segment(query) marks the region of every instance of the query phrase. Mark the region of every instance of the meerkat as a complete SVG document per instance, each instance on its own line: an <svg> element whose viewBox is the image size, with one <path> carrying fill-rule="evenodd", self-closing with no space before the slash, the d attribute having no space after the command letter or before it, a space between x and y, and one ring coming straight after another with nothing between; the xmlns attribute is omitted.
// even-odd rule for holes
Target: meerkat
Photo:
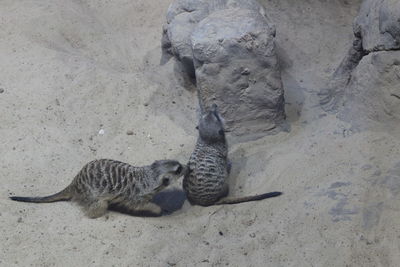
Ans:
<svg viewBox="0 0 400 267"><path fill-rule="evenodd" d="M149 216L161 216L162 210L159 206L151 202L153 196L183 175L187 170L186 166L174 160L160 160L156 161L150 165L141 167L136 167L129 164L109 159L101 159L92 161L86 164L75 177L69 186L57 193L52 195L41 197L26 197L12 196L11 199L17 201L39 203L47 203L59 201L75 201L83 208L87 216L91 218L98 218L105 214L108 208L119 210L134 215L145 214Z"/></svg>
<svg viewBox="0 0 400 267"><path fill-rule="evenodd" d="M204 206L241 203L244 202L260 200L281 195L281 192L273 192L257 195L234 198L228 198L229 188L227 181L230 171L230 164L228 158L228 146L225 135L225 131L223 125L223 119L219 113L217 105L213 104L210 110L200 117L198 128L199 136L194 150L188 162L188 171L185 175L183 181L183 188L191 205L199 205Z"/></svg>

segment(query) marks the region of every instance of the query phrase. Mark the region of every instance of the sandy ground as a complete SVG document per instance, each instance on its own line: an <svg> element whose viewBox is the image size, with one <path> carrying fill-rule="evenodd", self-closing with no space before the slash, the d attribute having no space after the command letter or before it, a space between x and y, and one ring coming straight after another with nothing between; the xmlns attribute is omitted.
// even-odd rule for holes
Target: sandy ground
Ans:
<svg viewBox="0 0 400 267"><path fill-rule="evenodd" d="M2 0L0 4L0 86L4 91L0 96L0 183L0 266L362 266L398 266L400 259L400 184L399 135L381 128L354 132L350 125L323 111L319 106L316 94L325 83L346 52L352 36L351 24L360 4L359 0L349 1L343 0L321 1L264 0L263 4L277 27L277 43L284 68L282 75L286 92L288 120L291 126L290 131L240 144L231 140L230 154L233 164L231 191L234 196L281 190L285 194L278 198L263 201L223 207L192 207L186 202L181 209L171 215L158 218L133 217L113 212L99 219L87 219L77 206L70 203L34 204L12 202L8 198L9 194L28 195L43 195L56 192L66 186L85 163L95 158L111 158L139 165L148 164L156 159L174 158L186 162L195 144L196 98L195 92L184 89L173 71L173 61L159 67L161 27L169 1L146 0L122 1Z"/></svg>

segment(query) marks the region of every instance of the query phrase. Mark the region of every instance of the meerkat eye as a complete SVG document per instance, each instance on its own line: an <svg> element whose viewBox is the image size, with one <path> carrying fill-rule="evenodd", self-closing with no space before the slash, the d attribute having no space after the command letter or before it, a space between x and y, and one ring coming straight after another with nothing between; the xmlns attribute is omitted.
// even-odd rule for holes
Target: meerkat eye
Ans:
<svg viewBox="0 0 400 267"><path fill-rule="evenodd" d="M176 169L175 174L180 174L182 170L182 166L181 165Z"/></svg>
<svg viewBox="0 0 400 267"><path fill-rule="evenodd" d="M170 178L168 177L163 177L162 182L163 185L165 186L169 185L170 181Z"/></svg>

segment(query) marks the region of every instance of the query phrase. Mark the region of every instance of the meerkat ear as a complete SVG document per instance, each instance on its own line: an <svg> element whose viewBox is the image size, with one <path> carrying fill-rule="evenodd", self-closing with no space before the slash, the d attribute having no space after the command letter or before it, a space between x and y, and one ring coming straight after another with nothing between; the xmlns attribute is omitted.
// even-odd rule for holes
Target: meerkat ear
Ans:
<svg viewBox="0 0 400 267"><path fill-rule="evenodd" d="M151 166L154 170L155 169L159 167L160 165L160 161L157 160L155 161L151 164Z"/></svg>
<svg viewBox="0 0 400 267"><path fill-rule="evenodd" d="M195 128L197 131L199 128L198 124Z"/></svg>

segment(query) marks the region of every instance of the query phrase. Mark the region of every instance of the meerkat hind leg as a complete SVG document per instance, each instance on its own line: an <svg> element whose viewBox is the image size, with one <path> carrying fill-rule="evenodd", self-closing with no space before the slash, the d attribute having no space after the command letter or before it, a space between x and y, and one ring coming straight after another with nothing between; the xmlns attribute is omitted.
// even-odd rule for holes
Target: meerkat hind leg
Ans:
<svg viewBox="0 0 400 267"><path fill-rule="evenodd" d="M142 216L157 217L162 215L162 210L159 206L154 203L150 202L148 202L143 204L137 205L131 205L127 203L121 203L117 205L112 206L114 210L131 215L138 216Z"/></svg>
<svg viewBox="0 0 400 267"><path fill-rule="evenodd" d="M161 216L162 212L162 211L161 207L156 204L151 202L146 202L148 203L143 204L137 208L136 209L140 211L152 214L154 214L154 216Z"/></svg>
<svg viewBox="0 0 400 267"><path fill-rule="evenodd" d="M102 216L107 212L108 206L108 201L106 200L95 200L87 206L86 211L86 215L91 218L97 218Z"/></svg>

